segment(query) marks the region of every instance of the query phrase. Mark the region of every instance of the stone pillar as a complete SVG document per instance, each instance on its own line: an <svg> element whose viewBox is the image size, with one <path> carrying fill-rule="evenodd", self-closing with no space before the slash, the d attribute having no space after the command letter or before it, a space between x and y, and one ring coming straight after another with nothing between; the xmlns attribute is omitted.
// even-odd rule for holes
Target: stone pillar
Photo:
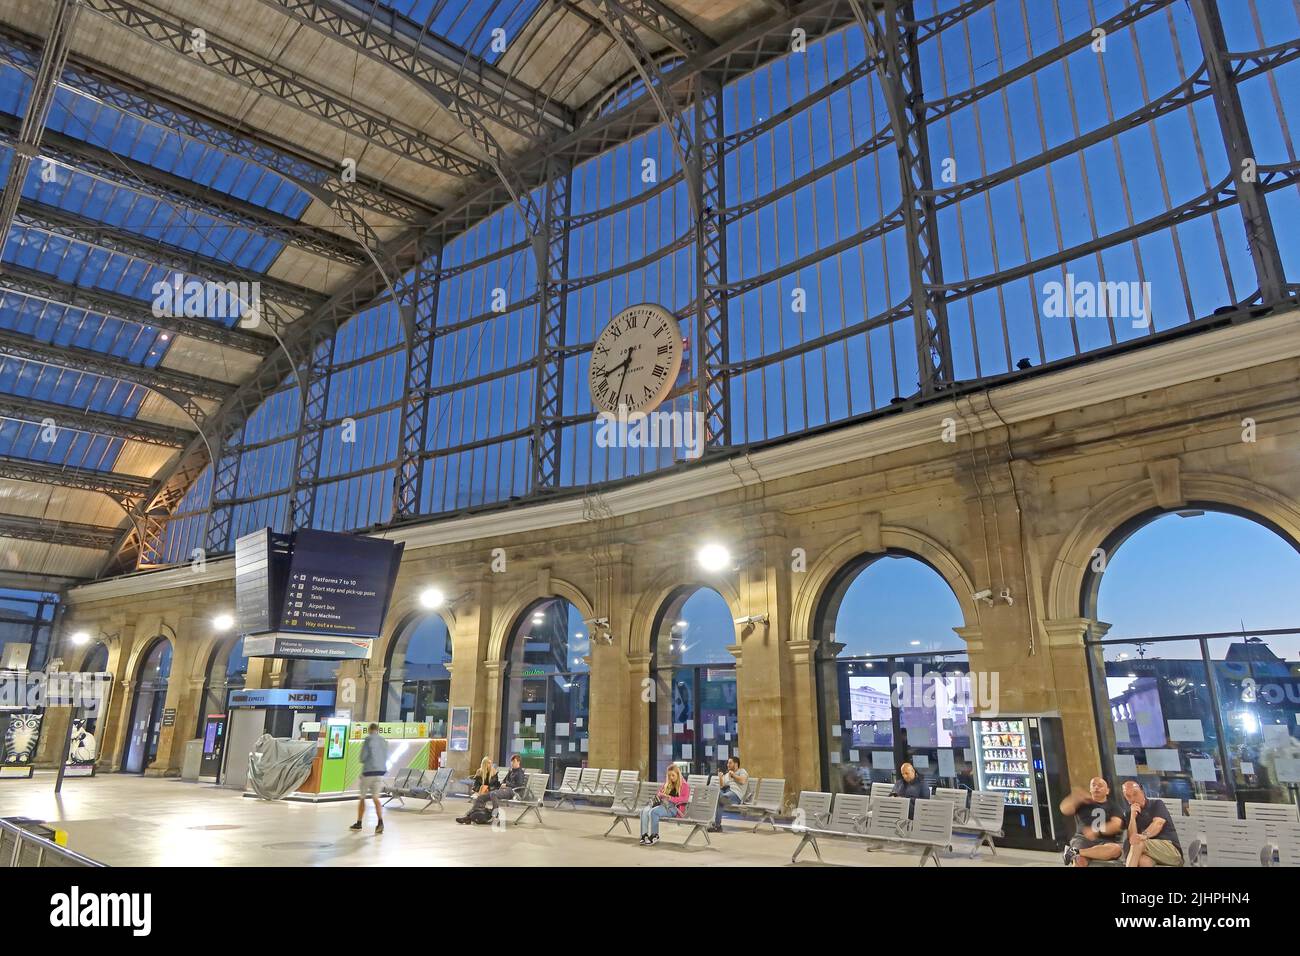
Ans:
<svg viewBox="0 0 1300 956"><path fill-rule="evenodd" d="M737 644L730 648L737 661L739 745L744 767L760 777L783 777L787 782L787 797L798 788L799 776L795 742L796 718L793 701L786 698L792 691L784 645L788 634L789 596L790 592L786 542L778 516L763 513L754 519L761 533L748 550L757 556L742 560L740 578L740 608L742 615L767 616L767 623L737 625Z"/></svg>
<svg viewBox="0 0 1300 956"><path fill-rule="evenodd" d="M593 633L590 648L588 765L596 767L634 767L640 750L634 749L631 731L631 710L640 699L638 687L634 698L628 695L634 690L624 678L628 665L627 649L632 628L632 601L628 593L631 567L620 544L607 544L601 550L609 559L598 570L594 599L596 617L607 617L609 622L609 642L598 642Z"/></svg>
<svg viewBox="0 0 1300 956"><path fill-rule="evenodd" d="M460 752L448 751L444 761L458 773L468 773L471 767L476 767L484 752L490 733L495 733L495 727L486 727L490 715L487 672L484 662L491 636L492 591L490 574L485 574L478 582L476 590L456 606L450 628L452 643L452 662L447 666L451 676L449 708L471 708L469 750Z"/></svg>
<svg viewBox="0 0 1300 956"><path fill-rule="evenodd" d="M627 712L627 749L620 767L638 769L643 780L654 779L655 755L649 753L649 735L652 703L645 700L646 688L650 688L650 668L652 653L626 654L625 667L628 707Z"/></svg>
<svg viewBox="0 0 1300 956"><path fill-rule="evenodd" d="M188 680L171 677L168 681L162 715L160 719L159 738L154 762L145 768L145 775L153 777L172 776L179 776L181 757L185 735L178 726L178 719L185 700L191 692ZM173 724L167 727L167 714L168 710L173 711Z"/></svg>
<svg viewBox="0 0 1300 956"><path fill-rule="evenodd" d="M787 710L790 715L791 735L796 744L787 764L793 769L793 782L800 789L821 790L821 768L822 750L818 717L816 661L817 640L786 642L785 647L789 692L786 698Z"/></svg>
<svg viewBox="0 0 1300 956"><path fill-rule="evenodd" d="M1055 685L1056 709L1061 714L1071 781L1074 786L1085 787L1090 778L1102 772L1101 753L1096 731L1096 722L1086 640L1091 634L1099 638L1110 626L1087 618L1066 618L1044 622Z"/></svg>
<svg viewBox="0 0 1300 956"><path fill-rule="evenodd" d="M505 661L487 661L482 664L484 679L482 683L483 704L476 710L482 719L475 722L480 729L476 731L472 728L470 749L471 766L476 766L483 756L492 756L495 763L500 763L502 755L496 753L501 746L504 696L507 689L503 678Z"/></svg>

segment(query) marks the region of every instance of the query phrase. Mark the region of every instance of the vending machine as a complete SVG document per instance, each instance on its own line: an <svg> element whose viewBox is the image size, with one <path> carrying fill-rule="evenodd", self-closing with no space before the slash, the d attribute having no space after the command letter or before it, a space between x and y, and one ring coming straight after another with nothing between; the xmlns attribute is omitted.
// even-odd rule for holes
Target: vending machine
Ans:
<svg viewBox="0 0 1300 956"><path fill-rule="evenodd" d="M1004 846L1030 849L1061 850L1073 834L1073 825L1060 814L1059 803L1070 792L1061 719L1054 715L1002 715L996 718L971 717L972 737L976 749L975 762L979 789L1002 794L1005 798L1004 837L994 842Z"/></svg>

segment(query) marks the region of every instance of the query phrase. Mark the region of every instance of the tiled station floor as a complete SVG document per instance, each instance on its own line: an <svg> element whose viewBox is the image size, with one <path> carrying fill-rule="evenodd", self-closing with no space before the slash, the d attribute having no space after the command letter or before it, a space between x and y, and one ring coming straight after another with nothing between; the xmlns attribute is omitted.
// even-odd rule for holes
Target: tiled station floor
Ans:
<svg viewBox="0 0 1300 956"><path fill-rule="evenodd" d="M65 781L61 796L53 795L53 773L39 773L31 780L0 780L0 816L35 817L68 832L68 847L107 864L122 866L374 866L629 865L788 866L798 837L732 822L705 847L698 836L688 848L680 847L688 828L665 825L660 845L645 849L619 828L608 838L602 837L610 817L597 811L543 810L543 827L532 816L524 825L505 829L457 825L454 820L466 804L460 799L448 799L444 810L419 813L390 806L385 813L386 833L375 835L373 809L368 809L366 830L358 833L347 830L355 818L355 802L314 805L252 800L230 790L176 780L110 774ZM916 866L916 853L889 850L867 853L864 848L823 839L822 852L827 866ZM1056 854L1000 849L994 858L984 848L973 862L963 848L944 857L943 866L1061 866ZM797 866L819 866L810 850L805 850Z"/></svg>

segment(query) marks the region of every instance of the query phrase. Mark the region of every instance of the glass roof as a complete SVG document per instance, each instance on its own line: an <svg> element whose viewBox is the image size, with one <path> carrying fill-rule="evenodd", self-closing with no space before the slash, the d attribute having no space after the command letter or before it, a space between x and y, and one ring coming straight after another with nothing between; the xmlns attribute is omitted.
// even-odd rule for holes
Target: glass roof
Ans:
<svg viewBox="0 0 1300 956"><path fill-rule="evenodd" d="M257 163L130 112L78 87L72 73L56 91L46 125L46 152L31 164L23 185L19 215L0 248L0 267L13 265L65 286L110 293L138 301L142 315L150 310L155 283L171 281L185 263L195 266L183 274L204 280L205 262L227 277L259 278L277 258L285 244L198 202L171 198L151 180L151 170L219 196L298 221L312 197L295 183ZM138 413L147 389L106 376L74 371L38 361L0 356L0 393L50 404L48 416L59 423L52 442L36 421L0 419L0 455L89 469L113 470L124 441L80 431L59 421L59 409L92 411L130 419ZM38 343L73 347L146 368L163 364L174 336L157 327L54 302L14 290L0 278L0 330L19 333ZM40 53L0 38L0 181L9 176L17 130L26 112ZM57 147L72 140L103 163L98 166ZM237 320L233 315L210 320L229 327Z"/></svg>
<svg viewBox="0 0 1300 956"><path fill-rule="evenodd" d="M394 23L393 14L397 14L396 27L409 34L431 33L490 63L497 60L542 4L542 0L347 0L351 5L383 22Z"/></svg>

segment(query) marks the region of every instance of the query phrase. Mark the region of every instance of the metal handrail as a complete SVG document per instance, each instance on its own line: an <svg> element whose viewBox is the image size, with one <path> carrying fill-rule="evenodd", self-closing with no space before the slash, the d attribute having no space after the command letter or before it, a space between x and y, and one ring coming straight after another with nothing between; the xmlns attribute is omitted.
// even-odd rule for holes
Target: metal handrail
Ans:
<svg viewBox="0 0 1300 956"><path fill-rule="evenodd" d="M25 823L38 822L19 818L0 818L0 835L12 835L13 847L11 852L0 858L0 868L30 865L19 861L24 860L23 848L25 844L36 848L35 867L60 866L103 868L107 865L70 850L13 822L18 819ZM57 862L46 862L50 857L57 858ZM0 845L9 842L0 838Z"/></svg>

